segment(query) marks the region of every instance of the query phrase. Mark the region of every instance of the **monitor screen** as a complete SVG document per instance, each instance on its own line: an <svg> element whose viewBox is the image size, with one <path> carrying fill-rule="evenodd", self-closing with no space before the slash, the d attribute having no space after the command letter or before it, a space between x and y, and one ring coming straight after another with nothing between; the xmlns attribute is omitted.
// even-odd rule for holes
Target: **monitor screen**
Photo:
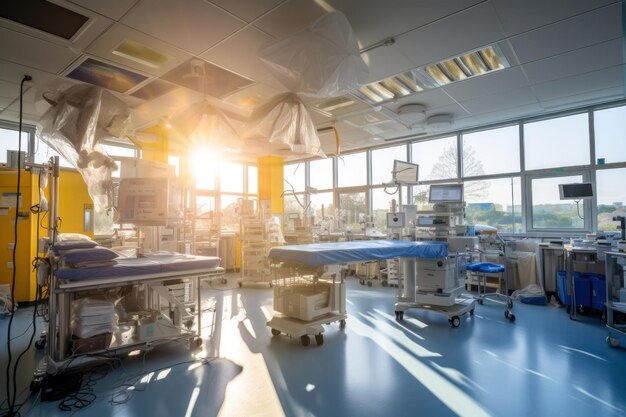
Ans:
<svg viewBox="0 0 626 417"><path fill-rule="evenodd" d="M575 200L587 198L592 198L594 194L593 191L593 187L591 183L572 183L570 184L559 184L559 191L561 200L566 200L571 199Z"/></svg>
<svg viewBox="0 0 626 417"><path fill-rule="evenodd" d="M396 183L401 184L418 184L418 177L419 165L410 163L404 161L394 160L393 174L393 178Z"/></svg>
<svg viewBox="0 0 626 417"><path fill-rule="evenodd" d="M444 184L440 185L431 185L429 192L429 203L459 203L463 202L463 184Z"/></svg>

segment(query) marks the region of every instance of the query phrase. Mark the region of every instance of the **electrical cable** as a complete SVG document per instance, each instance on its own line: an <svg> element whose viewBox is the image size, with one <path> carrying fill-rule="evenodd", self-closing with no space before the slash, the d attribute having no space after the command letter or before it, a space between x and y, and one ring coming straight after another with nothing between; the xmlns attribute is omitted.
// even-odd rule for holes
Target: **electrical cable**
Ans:
<svg viewBox="0 0 626 417"><path fill-rule="evenodd" d="M18 238L19 208L20 199L21 177L21 141L23 114L23 107L24 83L33 79L30 75L25 75L20 84L19 111L18 143L17 186L16 195L14 233L14 240L12 256L13 265L11 287L11 312L7 332L7 344L8 358L5 375L6 377L6 392L9 410L5 415L7 417L15 416L14 404L15 394L11 396L11 387L10 380L12 359L11 344L11 330L15 313L15 293L16 271L16 261ZM15 386L15 380L12 385Z"/></svg>

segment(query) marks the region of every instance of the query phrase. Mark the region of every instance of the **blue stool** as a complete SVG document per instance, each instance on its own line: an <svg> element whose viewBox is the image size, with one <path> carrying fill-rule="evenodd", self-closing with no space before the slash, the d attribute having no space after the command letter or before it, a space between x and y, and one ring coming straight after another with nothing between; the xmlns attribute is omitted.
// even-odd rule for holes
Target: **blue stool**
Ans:
<svg viewBox="0 0 626 417"><path fill-rule="evenodd" d="M506 305L505 314L504 312L505 318L513 322L515 319L515 315L510 311L513 307L513 302L511 298L508 294L508 287L503 275L505 268L503 265L486 262L473 262L466 265L467 270L476 275L478 283L478 295L477 299L478 303L482 305L485 300L489 299L494 302ZM498 274L498 290L494 293L486 293L486 274ZM504 293L499 292L504 282Z"/></svg>

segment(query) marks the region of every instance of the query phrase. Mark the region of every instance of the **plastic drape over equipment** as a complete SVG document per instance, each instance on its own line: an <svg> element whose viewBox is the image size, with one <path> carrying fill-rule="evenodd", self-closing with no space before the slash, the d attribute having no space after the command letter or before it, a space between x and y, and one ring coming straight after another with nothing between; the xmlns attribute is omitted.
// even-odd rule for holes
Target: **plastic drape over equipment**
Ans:
<svg viewBox="0 0 626 417"><path fill-rule="evenodd" d="M55 97L45 96L51 107L39 121L38 136L75 167L82 175L88 187L88 191L98 212L112 206L112 172L118 169L116 164L98 144L106 138L120 138L125 136L130 122L130 113L125 103L110 93L98 87L77 85L55 95Z"/></svg>
<svg viewBox="0 0 626 417"><path fill-rule="evenodd" d="M256 109L250 117L248 124L247 138L262 137L275 146L283 144L296 154L309 154L325 157L319 139L316 128L303 102L296 94L286 93L274 97L267 103Z"/></svg>
<svg viewBox="0 0 626 417"><path fill-rule="evenodd" d="M192 105L172 120L171 124L174 129L174 134L180 142L186 144L190 141L195 145L204 145L226 149L231 149L240 150L243 146L243 142L240 135L229 120L227 116L218 108L205 101L201 101Z"/></svg>
<svg viewBox="0 0 626 417"><path fill-rule="evenodd" d="M257 55L269 68L274 76L286 87L293 92L318 97L332 97L341 95L365 83L369 74L369 69L361 57L356 39L347 18L340 12L332 12L323 16L306 29L284 38L271 41L260 48Z"/></svg>

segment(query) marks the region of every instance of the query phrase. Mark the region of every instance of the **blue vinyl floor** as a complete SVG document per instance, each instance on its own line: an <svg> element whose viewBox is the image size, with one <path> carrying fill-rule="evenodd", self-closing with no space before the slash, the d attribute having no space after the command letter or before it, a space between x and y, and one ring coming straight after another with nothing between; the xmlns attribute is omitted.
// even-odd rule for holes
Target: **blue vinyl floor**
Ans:
<svg viewBox="0 0 626 417"><path fill-rule="evenodd" d="M266 323L272 312L272 291L264 285L236 288L235 277L229 277L229 284L204 288L203 321L204 349L193 354L183 347L174 343L116 361L84 376L83 390L95 395L94 402L82 410L69 400L70 411L60 411L58 402L40 402L36 395L29 396L28 387L35 366L43 354L32 349L23 357L18 374L18 403L25 402L20 411L22 416L251 416L450 416L476 417L487 416L626 416L626 349L610 349L606 343L607 330L599 316L584 317L579 322L571 321L563 308L515 304L516 322L511 324L504 318L502 306L493 304L477 305L475 315L463 317L460 328L451 328L446 317L437 313L415 309L407 310L402 323L394 319L395 288L361 286L354 278L348 280L348 321L344 331L336 324L326 326L324 346L301 346L300 341L283 335L272 336ZM0 353L2 377L0 399L5 400L6 334L8 319L0 320L0 331L3 348ZM32 310L21 309L14 320L13 335L18 335L28 328ZM12 342L18 353L28 342L28 333Z"/></svg>

